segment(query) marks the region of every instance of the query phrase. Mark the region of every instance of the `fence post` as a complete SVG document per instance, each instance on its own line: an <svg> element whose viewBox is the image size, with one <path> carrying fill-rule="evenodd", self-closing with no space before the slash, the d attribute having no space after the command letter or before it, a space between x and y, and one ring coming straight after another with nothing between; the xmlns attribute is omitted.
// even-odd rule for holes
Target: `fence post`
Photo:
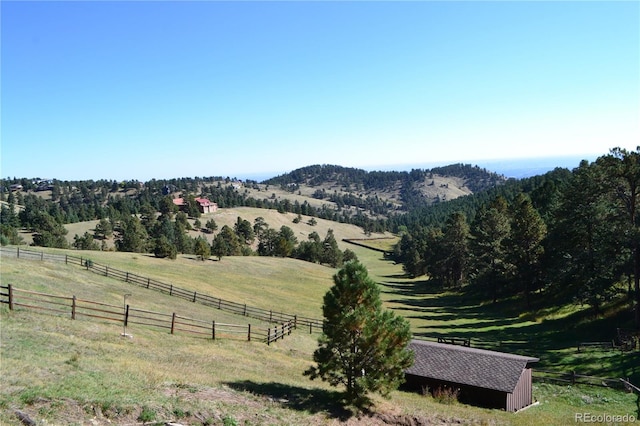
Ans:
<svg viewBox="0 0 640 426"><path fill-rule="evenodd" d="M72 320L75 320L76 318L76 297L74 294L72 297L72 311L71 316Z"/></svg>
<svg viewBox="0 0 640 426"><path fill-rule="evenodd" d="M221 308L221 300L223 300L219 298L218 300L219 300L218 307L219 311Z"/></svg>
<svg viewBox="0 0 640 426"><path fill-rule="evenodd" d="M14 309L13 289L13 288L11 284L8 284L8 291L9 305L9 309L12 310Z"/></svg>
<svg viewBox="0 0 640 426"><path fill-rule="evenodd" d="M19 258L20 254L20 249L21 248L17 247L17 258Z"/></svg>
<svg viewBox="0 0 640 426"><path fill-rule="evenodd" d="M107 266L105 266L105 276L108 277L109 275L109 267Z"/></svg>
<svg viewBox="0 0 640 426"><path fill-rule="evenodd" d="M128 323L129 311L129 304L127 304L126 307L125 312L124 323L124 327L127 327Z"/></svg>
<svg viewBox="0 0 640 426"><path fill-rule="evenodd" d="M129 272L126 272L125 282L127 282L128 284L129 280Z"/></svg>
<svg viewBox="0 0 640 426"><path fill-rule="evenodd" d="M196 301L196 297L197 293L198 292L194 291L193 299L193 303L197 302Z"/></svg>
<svg viewBox="0 0 640 426"><path fill-rule="evenodd" d="M68 255L65 255L65 264L68 264Z"/></svg>
<svg viewBox="0 0 640 426"><path fill-rule="evenodd" d="M248 341L251 341L251 324L248 324Z"/></svg>
<svg viewBox="0 0 640 426"><path fill-rule="evenodd" d="M170 286L170 290L169 295L172 296L173 287L172 283Z"/></svg>
<svg viewBox="0 0 640 426"><path fill-rule="evenodd" d="M297 315L294 315L294 329L297 329Z"/></svg>
<svg viewBox="0 0 640 426"><path fill-rule="evenodd" d="M176 314L174 313L172 313L171 330L171 334L174 334L174 330L175 324Z"/></svg>
<svg viewBox="0 0 640 426"><path fill-rule="evenodd" d="M310 320L309 325L310 334L312 334L312 323Z"/></svg>
<svg viewBox="0 0 640 426"><path fill-rule="evenodd" d="M267 344L270 345L271 339L271 328L268 328L267 337Z"/></svg>
<svg viewBox="0 0 640 426"><path fill-rule="evenodd" d="M41 261L43 261L44 257L44 252L41 252Z"/></svg>
<svg viewBox="0 0 640 426"><path fill-rule="evenodd" d="M243 316L246 316L247 310L247 306L248 305L244 304L244 309Z"/></svg>
<svg viewBox="0 0 640 426"><path fill-rule="evenodd" d="M574 370L572 370L571 373L571 381L572 385L575 384L576 376L576 374Z"/></svg>
<svg viewBox="0 0 640 426"><path fill-rule="evenodd" d="M271 309L270 311L270 315L269 320L270 324L272 321L272 316L273 314Z"/></svg>
<svg viewBox="0 0 640 426"><path fill-rule="evenodd" d="M212 340L215 340L215 321L216 320L212 321Z"/></svg>
<svg viewBox="0 0 640 426"><path fill-rule="evenodd" d="M147 289L151 288L150 287L150 278L148 278L147 281Z"/></svg>

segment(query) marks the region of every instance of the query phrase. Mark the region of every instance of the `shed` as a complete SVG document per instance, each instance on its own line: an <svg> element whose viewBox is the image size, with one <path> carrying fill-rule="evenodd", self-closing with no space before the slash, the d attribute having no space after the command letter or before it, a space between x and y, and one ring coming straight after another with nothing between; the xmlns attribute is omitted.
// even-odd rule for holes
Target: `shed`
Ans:
<svg viewBox="0 0 640 426"><path fill-rule="evenodd" d="M459 389L459 401L491 408L497 408L513 412L532 404L532 364L540 360L537 358L455 345L419 340L412 340L408 348L414 352L415 358L414 365L405 371L406 383L405 387L416 390L444 387Z"/></svg>

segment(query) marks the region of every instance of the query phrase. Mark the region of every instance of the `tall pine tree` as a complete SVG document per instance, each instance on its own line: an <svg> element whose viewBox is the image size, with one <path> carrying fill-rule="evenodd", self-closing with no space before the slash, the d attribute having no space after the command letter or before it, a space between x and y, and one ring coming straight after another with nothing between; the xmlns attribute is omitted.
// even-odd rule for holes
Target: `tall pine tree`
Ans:
<svg viewBox="0 0 640 426"><path fill-rule="evenodd" d="M325 294L323 309L323 334L319 340L319 346L313 354L313 359L318 364L305 372L311 379L320 378L334 386L343 385L347 388L344 395L346 403L359 407L364 407L372 404L367 393L374 392L387 396L391 390L396 389L404 379L404 370L413 363L413 353L406 349L411 337L409 324L404 318L396 316L392 311L383 310L378 286L368 275L366 268L360 263L354 261L346 264L334 277L334 286Z"/></svg>

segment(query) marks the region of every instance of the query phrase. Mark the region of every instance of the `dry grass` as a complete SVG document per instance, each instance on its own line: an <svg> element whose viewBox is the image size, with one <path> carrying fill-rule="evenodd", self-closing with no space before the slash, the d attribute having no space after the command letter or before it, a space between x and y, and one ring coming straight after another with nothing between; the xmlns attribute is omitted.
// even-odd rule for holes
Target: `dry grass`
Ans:
<svg viewBox="0 0 640 426"><path fill-rule="evenodd" d="M514 414L457 404L440 404L432 398L410 393L394 392L389 401L376 398L376 407L370 415L353 416L338 405L335 391L322 382L311 382L301 374L310 364L317 337L300 331L270 346L255 342L199 339L140 326L131 326L132 339L120 338L121 325L93 320L76 320L24 311L7 312L6 306L1 309L1 355L0 424L20 425L12 410L20 409L38 421L50 424L140 424L143 419L158 421L172 420L186 424L223 424L224 420L249 425L296 425L469 424L557 425L573 423L575 411L610 412L617 414L634 413L634 396L604 389L535 385L534 395L542 404L522 413ZM244 295L239 301L255 298L256 303L309 312L317 312L321 305L321 297L331 284L332 269L288 259L256 258L225 258L220 262L201 262L187 258L169 261L131 253L91 253L95 261L195 289L206 288L231 296ZM223 314L218 311L94 274L76 266L58 263L12 259L2 257L2 284L10 282L18 287L65 295L71 293L116 304L121 303L124 292L132 293L130 301L152 311L164 307L179 312L186 308L193 316ZM407 294L404 305L396 301L407 289L400 284L419 284L403 279L399 265L380 261L381 253L355 247L359 257L367 264L371 275L382 283L387 306L406 307L408 301L426 299L436 302L434 295ZM424 327L447 327L447 321L434 317L429 319L422 306L411 312L405 309L397 311L412 317L417 331ZM456 311L445 296L439 305L439 313ZM472 319L464 317L456 325L472 324Z"/></svg>

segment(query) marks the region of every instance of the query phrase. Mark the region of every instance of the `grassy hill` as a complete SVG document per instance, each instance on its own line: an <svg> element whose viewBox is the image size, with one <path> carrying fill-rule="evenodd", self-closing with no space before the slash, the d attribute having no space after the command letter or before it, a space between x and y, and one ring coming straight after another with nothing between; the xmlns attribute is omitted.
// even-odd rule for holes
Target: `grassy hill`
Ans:
<svg viewBox="0 0 640 426"><path fill-rule="evenodd" d="M281 226L287 226L292 229L299 241L306 241L309 234L316 231L323 239L329 229L333 229L341 251L350 246L341 239L371 238L376 237L394 238L393 234L387 232L374 234L370 237L366 236L362 228L354 225L336 222L315 217L316 224L311 226L308 222L312 218L304 215L299 223L293 223L297 215L293 213L281 213L276 210L245 207L237 207L233 208L224 208L212 213L203 214L199 219L203 225L212 218L216 223L219 231L225 224L233 228L239 216L253 224L256 218L262 217L270 228L279 230ZM64 225L68 232L66 237L70 244L74 242L74 235L82 235L86 232L92 234L95 227L99 221L95 220ZM203 233L197 230L191 230L188 234L193 237L202 236L212 243L214 234ZM23 234L24 242L29 243L29 235ZM109 239L107 247L113 247L113 239ZM195 220L190 218L189 222L193 225Z"/></svg>
<svg viewBox="0 0 640 426"><path fill-rule="evenodd" d="M378 399L374 412L355 417L338 405L336 391L320 381L311 382L301 374L309 366L317 337L301 330L270 346L256 342L200 339L141 326L131 326L132 339L121 338L121 325L97 320L75 320L23 310L9 312L4 304L1 309L1 357L0 424L20 425L13 411L18 409L47 424L130 424L173 420L184 424L309 425L342 424L538 424L559 425L574 422L574 412L635 414L635 396L604 388L534 384L534 397L542 404L517 414L437 401L430 397L398 391L388 400ZM574 340L595 333L607 333L616 321L615 309L598 323L582 317L582 311L568 307L530 317L519 317L514 308L506 305L493 307L450 293L436 293L420 281L403 278L400 266L381 260L381 253L353 245L353 249L382 287L385 303L410 320L415 335L429 338L440 333L468 336L476 343L490 344L500 340L502 348L541 357L543 366L613 377L637 377L637 356L611 352L575 353ZM141 254L98 252L84 252L97 262L215 296L266 308L320 317L323 293L332 285L333 269L296 260L252 257L227 257L220 261L199 262L191 257L179 257L175 262ZM179 312L229 323L244 323L248 320L98 275L74 265L2 257L2 282L21 288L66 296L71 295L119 305L124 293L132 293L128 302L142 309Z"/></svg>

